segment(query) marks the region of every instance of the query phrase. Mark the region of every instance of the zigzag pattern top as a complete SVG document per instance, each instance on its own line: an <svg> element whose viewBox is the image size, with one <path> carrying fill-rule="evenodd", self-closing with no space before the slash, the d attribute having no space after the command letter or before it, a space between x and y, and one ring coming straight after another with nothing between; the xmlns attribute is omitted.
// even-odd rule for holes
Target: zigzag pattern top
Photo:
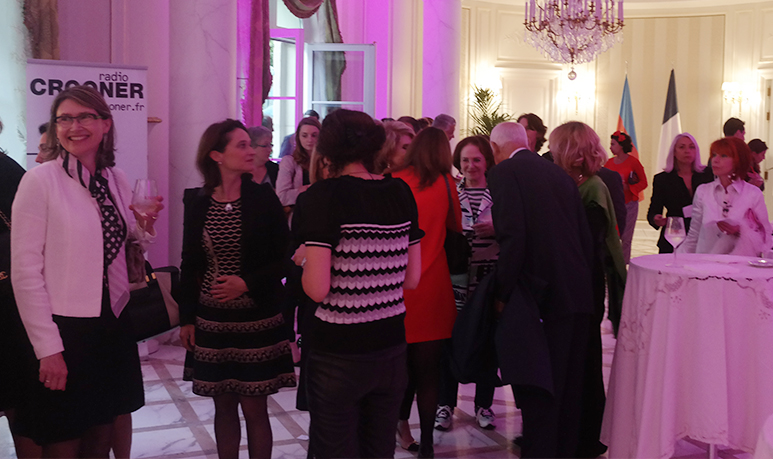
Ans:
<svg viewBox="0 0 773 459"><path fill-rule="evenodd" d="M339 243L332 249L331 270L331 290L315 312L316 317L328 323L343 324L365 323L396 316L405 312L402 286L405 279L405 272L408 260L409 233L411 225L410 220L400 224L392 225L362 224L341 224ZM308 245L331 247L327 243L307 242Z"/></svg>
<svg viewBox="0 0 773 459"><path fill-rule="evenodd" d="M202 241L207 258L208 269L204 276L202 287L202 294L209 296L210 290L217 282L216 277L230 275L241 275L240 269L241 263L241 199L230 203L222 203L211 199L211 203L207 214Z"/></svg>

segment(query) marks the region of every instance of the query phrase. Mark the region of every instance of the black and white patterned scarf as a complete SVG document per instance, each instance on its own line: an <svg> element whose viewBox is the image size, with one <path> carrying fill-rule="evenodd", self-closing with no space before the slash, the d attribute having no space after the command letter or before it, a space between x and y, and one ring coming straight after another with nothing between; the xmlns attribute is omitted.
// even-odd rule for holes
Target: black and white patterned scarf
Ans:
<svg viewBox="0 0 773 459"><path fill-rule="evenodd" d="M124 244L127 236L127 229L125 220L116 207L116 203L110 191L108 180L103 176L101 171L97 170L94 175L90 175L78 160L74 168L70 169L70 153L65 153L63 166L68 175L80 182L88 190L98 203L101 217L103 240L103 286L108 289L108 269L112 262L116 259ZM75 171L76 177L70 173Z"/></svg>

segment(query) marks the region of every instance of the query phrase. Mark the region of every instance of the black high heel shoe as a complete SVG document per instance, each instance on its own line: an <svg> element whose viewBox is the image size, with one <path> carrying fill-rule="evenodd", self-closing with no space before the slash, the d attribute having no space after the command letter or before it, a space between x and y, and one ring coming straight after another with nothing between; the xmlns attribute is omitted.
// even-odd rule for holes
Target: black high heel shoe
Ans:
<svg viewBox="0 0 773 459"><path fill-rule="evenodd" d="M433 444L428 444L422 443L419 445L418 454L418 458L434 458L434 448Z"/></svg>

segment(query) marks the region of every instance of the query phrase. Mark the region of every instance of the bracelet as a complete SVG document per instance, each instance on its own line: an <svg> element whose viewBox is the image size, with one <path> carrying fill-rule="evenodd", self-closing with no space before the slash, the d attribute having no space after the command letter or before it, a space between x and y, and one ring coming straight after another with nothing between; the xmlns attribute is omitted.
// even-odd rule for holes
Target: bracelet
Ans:
<svg viewBox="0 0 773 459"><path fill-rule="evenodd" d="M301 265L299 265L303 268L305 265L307 261L308 260L304 257L301 262Z"/></svg>

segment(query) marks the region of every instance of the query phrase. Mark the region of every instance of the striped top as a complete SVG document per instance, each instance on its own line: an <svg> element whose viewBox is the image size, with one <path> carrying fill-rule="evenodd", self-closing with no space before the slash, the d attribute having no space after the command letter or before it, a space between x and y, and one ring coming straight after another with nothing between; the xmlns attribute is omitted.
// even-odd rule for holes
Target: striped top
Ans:
<svg viewBox="0 0 773 459"><path fill-rule="evenodd" d="M462 215L462 229L472 248L472 254L470 262L470 268L467 275L452 276L454 292L457 309L461 309L484 276L493 270L499 255L499 247L494 236L482 237L476 236L472 226L477 223L492 222L491 208L493 203L489 190L485 188L470 188L460 184L458 189Z"/></svg>
<svg viewBox="0 0 773 459"><path fill-rule="evenodd" d="M317 307L311 335L313 348L333 352L354 353L376 351L405 342L403 286L408 259L408 247L420 241L423 233L418 227L418 213L410 189L402 180L387 177L382 180L364 180L351 175L319 182L303 193L296 204L298 239L307 245L329 248L331 252L331 287L329 293Z"/></svg>
<svg viewBox="0 0 773 459"><path fill-rule="evenodd" d="M370 322L396 316L405 312L402 287L405 277L408 255L410 220L404 223L393 225L359 224L341 224L341 235L338 245L333 248L326 244L309 241L306 245L321 245L332 249L331 288L314 315L325 322L343 324Z"/></svg>

